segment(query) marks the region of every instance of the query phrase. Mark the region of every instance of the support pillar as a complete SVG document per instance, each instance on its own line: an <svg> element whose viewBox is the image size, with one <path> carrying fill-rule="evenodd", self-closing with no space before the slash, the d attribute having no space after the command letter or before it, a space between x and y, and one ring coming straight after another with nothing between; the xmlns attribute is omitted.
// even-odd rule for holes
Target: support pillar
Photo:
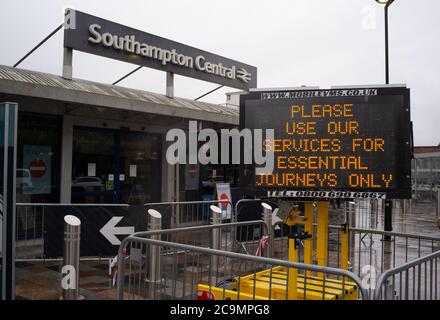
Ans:
<svg viewBox="0 0 440 320"><path fill-rule="evenodd" d="M390 199L386 199L385 202L384 224L384 231L389 231L390 233L393 229L392 228L392 211L393 201ZM385 241L390 241L391 239L391 237L387 235L385 235L384 238Z"/></svg>
<svg viewBox="0 0 440 320"><path fill-rule="evenodd" d="M327 201L319 201L317 204L318 207L317 214L317 261L318 265L323 266L327 266L328 256L328 230L329 220L328 216L329 202Z"/></svg>
<svg viewBox="0 0 440 320"><path fill-rule="evenodd" d="M287 288L288 292L287 293L288 300L297 300L297 280L298 272L296 268L289 268L288 271L288 283ZM299 258L298 249L296 243L296 239L292 238L289 238L289 250L288 257L289 262L298 262Z"/></svg>
<svg viewBox="0 0 440 320"><path fill-rule="evenodd" d="M174 73L170 72L167 72L166 75L166 96L170 98L174 98Z"/></svg>
<svg viewBox="0 0 440 320"><path fill-rule="evenodd" d="M341 235L340 239L341 243L341 268L345 270L349 270L349 227L348 223L346 223L341 226Z"/></svg>
<svg viewBox="0 0 440 320"><path fill-rule="evenodd" d="M68 80L72 80L72 71L73 53L73 49L64 47L63 58L63 63L62 76L63 78Z"/></svg>
<svg viewBox="0 0 440 320"><path fill-rule="evenodd" d="M313 254L314 232L314 221L313 202L305 202L305 215L304 232L309 234L312 237L309 239L305 239L304 242L304 263L307 264L313 264ZM307 271L307 276L311 276L312 272L311 271Z"/></svg>

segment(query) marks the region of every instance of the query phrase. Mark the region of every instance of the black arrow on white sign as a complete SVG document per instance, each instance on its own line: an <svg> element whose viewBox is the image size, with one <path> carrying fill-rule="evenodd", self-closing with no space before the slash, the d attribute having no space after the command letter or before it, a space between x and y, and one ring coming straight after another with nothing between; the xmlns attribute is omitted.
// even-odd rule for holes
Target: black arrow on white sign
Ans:
<svg viewBox="0 0 440 320"><path fill-rule="evenodd" d="M118 227L115 226L125 217L121 216L114 216L100 229L100 233L113 245L120 245L121 241L115 236L118 235L129 235L134 233L135 232L135 228L130 226Z"/></svg>

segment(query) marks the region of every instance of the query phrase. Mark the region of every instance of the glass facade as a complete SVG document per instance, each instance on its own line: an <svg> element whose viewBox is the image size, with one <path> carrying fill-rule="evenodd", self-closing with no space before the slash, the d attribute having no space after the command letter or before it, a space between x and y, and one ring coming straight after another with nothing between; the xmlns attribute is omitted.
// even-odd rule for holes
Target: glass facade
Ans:
<svg viewBox="0 0 440 320"><path fill-rule="evenodd" d="M127 130L94 128L74 126L73 131L71 186L71 203L116 203L139 204L161 201L162 179L162 158L165 152L162 148L162 135L142 132L135 132ZM18 117L17 174L17 203L55 203L60 202L62 123L61 117L57 116L24 112L20 112ZM215 182L230 182L232 190L238 187L239 165L220 165L179 165L179 201L202 200L214 200Z"/></svg>
<svg viewBox="0 0 440 320"><path fill-rule="evenodd" d="M179 201L210 200L214 200L216 183L226 182L230 183L232 193L235 194L234 189L238 191L239 165L229 164L209 164L205 165L197 164L187 164L179 166ZM232 163L232 147L230 147L229 154L230 156L229 163ZM222 157L221 150L218 151L218 162L220 162ZM198 142L198 150L203 147L204 142ZM187 160L188 158L188 149L187 151ZM187 140L187 145L190 143Z"/></svg>
<svg viewBox="0 0 440 320"><path fill-rule="evenodd" d="M437 197L437 193L440 189L440 157L432 157L428 158L416 158L412 160L412 171L413 189L414 197L418 200L432 200Z"/></svg>
<svg viewBox="0 0 440 320"><path fill-rule="evenodd" d="M73 137L72 188L72 203L114 203L143 204L147 202L159 202L161 198L161 135L156 134L116 130L75 127Z"/></svg>

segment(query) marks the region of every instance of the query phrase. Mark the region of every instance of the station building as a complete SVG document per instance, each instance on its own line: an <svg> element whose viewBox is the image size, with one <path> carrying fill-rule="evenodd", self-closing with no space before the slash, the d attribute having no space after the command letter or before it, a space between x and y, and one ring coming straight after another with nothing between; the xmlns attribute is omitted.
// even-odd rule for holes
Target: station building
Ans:
<svg viewBox="0 0 440 320"><path fill-rule="evenodd" d="M412 172L413 198L417 200L422 200L431 201L437 198L440 193L440 146L418 146L414 148L414 157L412 161Z"/></svg>
<svg viewBox="0 0 440 320"><path fill-rule="evenodd" d="M116 203L141 204L149 202L199 200L212 196L212 187L216 180L228 181L234 185L237 181L237 171L221 166L169 165L165 158L167 143L165 137L167 131L172 128L188 129L188 120L197 120L201 126L217 129L238 127L239 120L238 107L212 104L121 87L77 79L70 80L56 75L15 68L2 65L0 69L0 101L18 102L17 163L17 202L24 203Z"/></svg>

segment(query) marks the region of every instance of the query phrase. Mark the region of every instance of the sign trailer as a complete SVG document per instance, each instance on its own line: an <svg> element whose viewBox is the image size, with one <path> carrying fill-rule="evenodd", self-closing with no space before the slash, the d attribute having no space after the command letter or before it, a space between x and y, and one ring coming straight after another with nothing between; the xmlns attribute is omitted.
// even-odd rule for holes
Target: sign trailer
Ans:
<svg viewBox="0 0 440 320"><path fill-rule="evenodd" d="M244 165L240 179L243 194L256 196L310 198L359 198L394 199L411 197L411 162L410 89L403 87L384 87L377 88L277 91L255 91L240 97L240 127L252 129L274 129L274 140L263 140L263 152L274 152L274 170L270 173L255 175L255 164Z"/></svg>

